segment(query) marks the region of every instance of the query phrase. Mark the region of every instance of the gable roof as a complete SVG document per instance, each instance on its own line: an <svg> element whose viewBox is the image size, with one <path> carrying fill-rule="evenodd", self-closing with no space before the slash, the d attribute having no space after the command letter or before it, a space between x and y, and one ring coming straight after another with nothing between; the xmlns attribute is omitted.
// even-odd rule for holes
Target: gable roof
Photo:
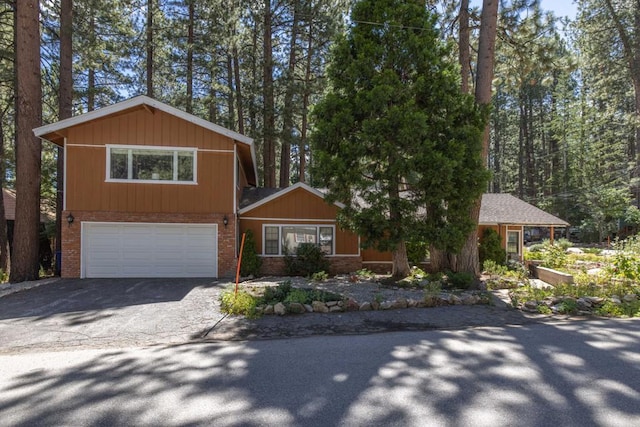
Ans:
<svg viewBox="0 0 640 427"><path fill-rule="evenodd" d="M495 224L515 224L529 226L557 226L561 227L568 226L569 223L530 204L510 194L502 193L490 193L482 195L479 223L484 225Z"/></svg>
<svg viewBox="0 0 640 427"><path fill-rule="evenodd" d="M258 175L255 148L253 139L188 113L146 96L140 95L121 102L40 127L33 129L35 136L44 139L61 146L63 145L64 135L60 132L65 129L112 115L120 114L129 110L140 108L152 109L157 109L164 112L206 129L228 137L249 147L251 155L251 160L253 164L253 172L256 178Z"/></svg>
<svg viewBox="0 0 640 427"><path fill-rule="evenodd" d="M323 192L302 182L299 182L291 186L284 188L245 188L243 191L240 203L240 208L238 212L240 214L248 212L271 201L283 196L295 190L300 188L313 194L320 198L324 199L325 195ZM342 203L336 202L335 205L341 208L345 208Z"/></svg>

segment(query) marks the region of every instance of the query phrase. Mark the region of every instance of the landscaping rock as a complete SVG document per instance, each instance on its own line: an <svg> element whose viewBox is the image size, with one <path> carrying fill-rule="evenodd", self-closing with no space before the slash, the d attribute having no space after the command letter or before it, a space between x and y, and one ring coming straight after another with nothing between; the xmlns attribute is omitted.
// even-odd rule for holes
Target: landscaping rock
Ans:
<svg viewBox="0 0 640 427"><path fill-rule="evenodd" d="M286 307L283 303L279 302L273 306L273 313L281 316L286 314Z"/></svg>
<svg viewBox="0 0 640 427"><path fill-rule="evenodd" d="M458 305L462 304L462 302L461 298L456 295L452 294L449 297L449 303L453 305Z"/></svg>
<svg viewBox="0 0 640 427"><path fill-rule="evenodd" d="M338 305L334 305L334 306L329 307L329 312L340 312L344 311L343 307L342 307Z"/></svg>
<svg viewBox="0 0 640 427"><path fill-rule="evenodd" d="M311 313L313 312L313 307L309 304L304 304L304 309L305 307L306 312Z"/></svg>
<svg viewBox="0 0 640 427"><path fill-rule="evenodd" d="M351 298L349 298L346 303L346 311L358 311L360 308L358 302Z"/></svg>
<svg viewBox="0 0 640 427"><path fill-rule="evenodd" d="M306 310L303 304L295 302L289 304L289 312L295 314L302 314L306 312Z"/></svg>
<svg viewBox="0 0 640 427"><path fill-rule="evenodd" d="M380 308L380 303L376 301L372 301L374 302L371 302L371 306L373 310L379 310Z"/></svg>
<svg viewBox="0 0 640 427"><path fill-rule="evenodd" d="M337 301L328 301L327 303L326 301L326 306L330 308L334 306L337 306L339 302Z"/></svg>
<svg viewBox="0 0 640 427"><path fill-rule="evenodd" d="M536 310L537 312L538 303L537 301L531 300L530 301L526 301L524 304L524 308L528 309L529 310Z"/></svg>
<svg viewBox="0 0 640 427"><path fill-rule="evenodd" d="M622 303L620 299L617 297L613 296L608 299L614 304L619 305Z"/></svg>
<svg viewBox="0 0 640 427"><path fill-rule="evenodd" d="M411 308L419 307L418 306L418 301L413 299L408 299L407 302L407 306Z"/></svg>
<svg viewBox="0 0 640 427"><path fill-rule="evenodd" d="M393 301L383 301L380 305L380 309L383 310L388 310L392 308L393 308Z"/></svg>
<svg viewBox="0 0 640 427"><path fill-rule="evenodd" d="M590 301L592 305L598 305L602 304L605 300L604 298L598 297L585 297L586 300Z"/></svg>
<svg viewBox="0 0 640 427"><path fill-rule="evenodd" d="M271 304L267 305L266 305L264 309L264 314L267 315L272 314L274 313L274 309L273 305L269 305Z"/></svg>
<svg viewBox="0 0 640 427"><path fill-rule="evenodd" d="M462 296L462 304L465 305L474 305L478 302L480 298L477 295L473 294L466 294Z"/></svg>
<svg viewBox="0 0 640 427"><path fill-rule="evenodd" d="M398 300L393 301L392 306L393 309L403 309L407 308L408 304L407 299L403 298L396 299Z"/></svg>
<svg viewBox="0 0 640 427"><path fill-rule="evenodd" d="M592 308L592 304L588 299L584 298L578 298L576 301L578 309L579 310L581 310L586 311L591 309Z"/></svg>
<svg viewBox="0 0 640 427"><path fill-rule="evenodd" d="M314 312L325 313L329 312L329 309L325 303L320 301L313 301L312 304L312 308Z"/></svg>
<svg viewBox="0 0 640 427"><path fill-rule="evenodd" d="M368 302L363 302L365 303L360 304L359 309L359 311L370 311L374 308L372 308L372 304Z"/></svg>
<svg viewBox="0 0 640 427"><path fill-rule="evenodd" d="M639 297L635 294L626 294L625 296L624 294L623 301L626 302L633 302L637 300L638 298Z"/></svg>

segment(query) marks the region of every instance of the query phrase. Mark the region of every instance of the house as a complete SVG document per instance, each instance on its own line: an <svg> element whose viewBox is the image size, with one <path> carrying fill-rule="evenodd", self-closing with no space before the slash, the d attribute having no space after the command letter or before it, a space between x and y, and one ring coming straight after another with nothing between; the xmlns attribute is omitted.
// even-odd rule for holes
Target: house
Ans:
<svg viewBox="0 0 640 427"><path fill-rule="evenodd" d="M233 275L238 244L237 214L241 192L244 187L256 185L257 172L254 145L252 139L144 96L139 96L113 105L34 129L36 136L63 147L65 155L63 213L66 223L62 228L62 277L215 277Z"/></svg>
<svg viewBox="0 0 640 427"><path fill-rule="evenodd" d="M506 251L509 258L522 261L524 244L524 227L545 227L550 229L550 235L553 240L555 227L568 227L569 223L534 206L512 195L504 193L495 193L493 194L483 194L479 220L479 236L482 236L484 229L491 228L498 232L502 241L502 246Z"/></svg>
<svg viewBox="0 0 640 427"><path fill-rule="evenodd" d="M52 252L51 243L46 231L46 224L51 223L55 221L55 214L44 203L41 204L40 225L39 256L41 267L48 270L51 266L53 254ZM13 239L15 219L16 199L16 194L14 190L2 188L2 193L7 229L7 237L11 252L13 249Z"/></svg>
<svg viewBox="0 0 640 427"><path fill-rule="evenodd" d="M62 277L221 277L234 275L241 233L253 230L258 253L263 257L263 274L281 274L284 270L284 255L302 243L320 244L330 261L332 273L352 272L365 267L375 271L390 271L391 254L362 248L359 236L338 226L336 219L341 203L327 204L321 191L301 182L285 189L258 188L257 183L256 154L252 139L144 96L139 96L111 106L34 129L36 136L63 147L65 155L64 205L63 216L67 220L62 230ZM522 224L495 220L485 225L502 230L506 243L518 232L518 243L522 245Z"/></svg>

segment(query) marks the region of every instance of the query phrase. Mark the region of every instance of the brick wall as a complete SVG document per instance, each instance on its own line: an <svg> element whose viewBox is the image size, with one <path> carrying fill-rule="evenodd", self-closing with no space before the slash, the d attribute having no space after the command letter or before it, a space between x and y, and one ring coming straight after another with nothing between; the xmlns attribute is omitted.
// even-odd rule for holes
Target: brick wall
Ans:
<svg viewBox="0 0 640 427"><path fill-rule="evenodd" d="M354 256L345 257L333 256L328 258L330 265L330 269L329 274L333 275L338 274L342 274L354 272L362 268L362 258ZM286 270L284 261L284 257L262 257L262 261L261 274L266 276L281 275L286 275Z"/></svg>
<svg viewBox="0 0 640 427"><path fill-rule="evenodd" d="M62 239L62 263L61 276L65 278L73 278L80 277L81 239L81 225L82 221L95 222L134 222L157 223L201 223L218 224L218 276L223 277L231 277L235 275L236 261L236 236L235 231L236 225L235 216L230 213L226 214L229 223L226 228L223 223L224 213L210 214L183 214L149 213L105 212L87 211L64 211L63 216ZM69 225L64 223L66 218L71 212L75 221Z"/></svg>

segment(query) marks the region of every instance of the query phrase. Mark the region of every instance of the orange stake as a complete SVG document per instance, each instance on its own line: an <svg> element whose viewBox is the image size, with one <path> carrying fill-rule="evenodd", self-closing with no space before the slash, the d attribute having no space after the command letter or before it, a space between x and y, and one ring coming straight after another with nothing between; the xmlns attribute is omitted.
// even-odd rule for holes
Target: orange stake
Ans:
<svg viewBox="0 0 640 427"><path fill-rule="evenodd" d="M234 295L237 296L239 279L241 266L243 250L244 246L246 233L243 233L241 242L241 246L237 265L236 280L235 287L235 291Z"/></svg>

